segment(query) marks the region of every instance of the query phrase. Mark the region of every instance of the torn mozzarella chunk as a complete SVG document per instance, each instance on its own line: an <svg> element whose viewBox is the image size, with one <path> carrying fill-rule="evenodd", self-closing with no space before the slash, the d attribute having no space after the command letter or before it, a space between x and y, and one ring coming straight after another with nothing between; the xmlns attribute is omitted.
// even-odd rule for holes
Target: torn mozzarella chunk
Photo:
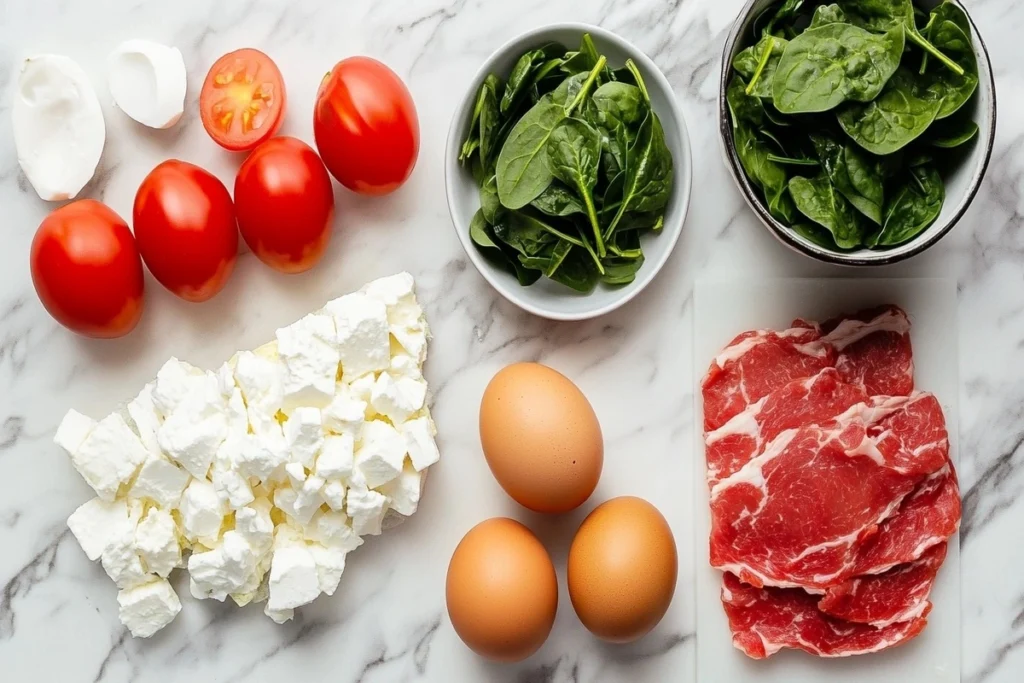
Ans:
<svg viewBox="0 0 1024 683"><path fill-rule="evenodd" d="M183 112L186 89L186 68L179 49L147 40L136 40L123 41L108 57L107 71L110 90L116 105L135 121L152 128L163 129L173 126L180 118Z"/></svg>

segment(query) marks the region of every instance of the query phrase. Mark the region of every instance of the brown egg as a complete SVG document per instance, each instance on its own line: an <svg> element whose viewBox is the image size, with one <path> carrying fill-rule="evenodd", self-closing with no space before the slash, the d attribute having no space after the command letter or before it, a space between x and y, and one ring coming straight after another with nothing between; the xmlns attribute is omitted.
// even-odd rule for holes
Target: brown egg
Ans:
<svg viewBox="0 0 1024 683"><path fill-rule="evenodd" d="M496 374L485 390L480 406L480 432L483 451L493 474L504 490L521 505L538 512L559 513L572 510L587 500L596 487L603 467L603 440L599 423L591 405L576 385L555 370L536 363L519 363L507 367Z"/></svg>
<svg viewBox="0 0 1024 683"><path fill-rule="evenodd" d="M555 619L558 599L557 579L550 556L533 533L517 521L506 518L493 518L479 524L469 531L456 548L449 565L446 584L447 609L456 633L476 653L489 659L502 662L520 661L534 653L547 639Z"/></svg>
<svg viewBox="0 0 1024 683"><path fill-rule="evenodd" d="M678 571L677 551L671 529L663 516L652 504L635 497L620 497L605 502L592 511L579 528L570 549L567 568L568 590L575 611L586 628L601 639L613 642L628 642L641 638L657 625L667 611L673 597Z"/></svg>

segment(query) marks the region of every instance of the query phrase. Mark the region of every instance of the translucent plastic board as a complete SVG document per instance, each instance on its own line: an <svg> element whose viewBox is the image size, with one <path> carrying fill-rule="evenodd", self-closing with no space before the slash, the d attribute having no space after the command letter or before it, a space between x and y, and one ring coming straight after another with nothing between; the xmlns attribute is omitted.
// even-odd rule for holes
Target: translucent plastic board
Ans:
<svg viewBox="0 0 1024 683"><path fill-rule="evenodd" d="M957 433L958 365L956 314L956 283L948 279L784 279L763 281L698 281L695 294L695 405L697 441L694 452L696 541L697 679L699 683L859 683L958 683L960 679L960 558L958 537L951 538L947 558L939 573L931 598L934 605L925 631L907 644L876 654L842 658L818 658L799 651L785 650L765 660L752 660L733 647L727 619L720 602L721 573L708 566L710 525L702 433L703 415L700 382L713 357L740 332L759 328L786 329L795 318L822 321L839 314L888 303L899 305L909 314L915 364L915 387L936 394L945 412L953 462L959 464Z"/></svg>

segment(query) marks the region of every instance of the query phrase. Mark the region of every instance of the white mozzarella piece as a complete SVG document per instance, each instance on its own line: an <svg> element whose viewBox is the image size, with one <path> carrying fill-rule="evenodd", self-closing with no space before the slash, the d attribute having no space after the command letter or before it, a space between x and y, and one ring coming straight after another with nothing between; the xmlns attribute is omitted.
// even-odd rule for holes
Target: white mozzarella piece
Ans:
<svg viewBox="0 0 1024 683"><path fill-rule="evenodd" d="M70 452L73 465L83 478L96 492L99 497L108 501L114 500L120 486L130 480L147 456L147 450L121 416L115 413L98 422L74 451ZM79 427L67 427L60 438L65 441L74 441L66 435ZM71 421L82 424L78 417L71 417Z"/></svg>
<svg viewBox="0 0 1024 683"><path fill-rule="evenodd" d="M400 424L399 429L405 440L407 452L413 465L418 472L423 470L439 461L440 455L434 437L436 433L436 429L430 417L420 417Z"/></svg>
<svg viewBox="0 0 1024 683"><path fill-rule="evenodd" d="M283 408L286 413L299 406L309 406L321 408L327 405L333 397L340 358L338 349L334 342L336 334L334 319L327 315L314 313L306 316L295 323L276 332L277 350L285 369L283 380Z"/></svg>
<svg viewBox="0 0 1024 683"><path fill-rule="evenodd" d="M237 531L227 531L217 546L206 552L194 553L189 558L188 567L190 578L190 588L192 595L198 599L208 598L223 601L228 595L240 589L256 569L256 557L251 546L242 534Z"/></svg>
<svg viewBox="0 0 1024 683"><path fill-rule="evenodd" d="M179 509L183 529L187 538L191 541L198 541L209 547L214 546L219 538L224 516L227 512L226 507L217 494L211 482L201 479L193 479L184 492Z"/></svg>
<svg viewBox="0 0 1024 683"><path fill-rule="evenodd" d="M343 377L348 383L367 373L388 369L390 357L390 342L386 307L381 301L357 292L334 300L325 305L325 310L333 316L337 332L336 342L340 357Z"/></svg>
<svg viewBox="0 0 1024 683"><path fill-rule="evenodd" d="M181 553L174 520L169 512L158 508L152 508L135 529L135 545L149 572L167 578L173 569L180 565Z"/></svg>
<svg viewBox="0 0 1024 683"><path fill-rule="evenodd" d="M344 433L339 435L328 435L324 439L322 448L316 460L315 473L325 479L346 479L351 476L354 466L354 451L355 443L351 434Z"/></svg>
<svg viewBox="0 0 1024 683"><path fill-rule="evenodd" d="M92 178L102 155L105 141L105 125L99 101L86 73L72 60L62 55L44 54L26 59L22 64L14 99L12 114L15 146L19 163L29 181L39 196L46 201L59 201L74 198Z"/></svg>
<svg viewBox="0 0 1024 683"><path fill-rule="evenodd" d="M307 468L313 468L317 456L323 444L323 438L321 411L317 408L307 407L299 407L294 410L284 425L284 436L290 452L291 461L300 463Z"/></svg>
<svg viewBox="0 0 1024 683"><path fill-rule="evenodd" d="M161 456L151 453L142 465L136 478L129 492L130 497L138 499L150 499L158 505L170 509L178 507L183 491L191 479L191 475L183 469Z"/></svg>
<svg viewBox="0 0 1024 683"><path fill-rule="evenodd" d="M148 638L169 624L181 609L180 601L167 579L158 579L141 585L121 590L117 595L120 622L128 628L133 637Z"/></svg>
<svg viewBox="0 0 1024 683"><path fill-rule="evenodd" d="M171 127L179 120L183 112L186 89L186 68L179 49L147 40L129 40L120 44L108 57L108 82L115 104L131 118L148 127L162 129Z"/></svg>
<svg viewBox="0 0 1024 683"><path fill-rule="evenodd" d="M362 443L355 450L355 464L364 476L368 488L375 488L397 477L402 470L406 452L405 439L387 422L374 420L364 424Z"/></svg>
<svg viewBox="0 0 1024 683"><path fill-rule="evenodd" d="M396 379L389 373L384 372L379 375L371 392L371 402L376 412L386 417L395 424L403 422L423 407L426 395L426 383L422 380L402 376Z"/></svg>

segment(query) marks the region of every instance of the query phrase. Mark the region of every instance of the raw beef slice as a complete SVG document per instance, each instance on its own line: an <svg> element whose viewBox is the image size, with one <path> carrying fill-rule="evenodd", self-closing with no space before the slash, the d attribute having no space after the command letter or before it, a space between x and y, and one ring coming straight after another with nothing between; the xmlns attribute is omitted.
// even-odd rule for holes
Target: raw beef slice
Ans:
<svg viewBox="0 0 1024 683"><path fill-rule="evenodd" d="M908 621L898 622L882 628L837 619L827 616L818 609L818 598L800 589L757 588L743 583L732 574L726 573L723 578L722 600L733 635L733 645L753 659L764 659L784 648L799 649L818 656L835 657L872 653L906 642L920 633L926 625L927 605L923 614Z"/></svg>
<svg viewBox="0 0 1024 683"><path fill-rule="evenodd" d="M851 316L828 321L821 326L825 335L821 341L832 346L837 354L836 367L846 382L862 386L871 395L909 395L913 389L913 365L910 335L910 322L905 312L898 307L891 305L859 312Z"/></svg>
<svg viewBox="0 0 1024 683"><path fill-rule="evenodd" d="M860 546L878 532L880 524L893 515L922 479L942 468L948 463L948 446L941 407L933 396L921 393L911 397L878 397L868 404L858 404L825 425L782 431L761 453L733 475L716 483L711 493L712 526L710 544L711 565L754 585L824 589L854 576Z"/></svg>
<svg viewBox="0 0 1024 683"><path fill-rule="evenodd" d="M718 481L735 473L763 450L764 446L785 430L825 422L859 403L868 402L869 396L860 388L842 381L836 368L826 368L815 375L790 382L747 407L716 430L707 433L705 440L708 485L713 488Z"/></svg>
<svg viewBox="0 0 1024 683"><path fill-rule="evenodd" d="M879 629L898 622L909 621L927 613L930 609L929 596L939 570L946 556L947 544L943 542L929 549L916 561L900 565L883 574L856 577L828 590L818 603L818 609L828 615L848 621L869 624Z"/></svg>

